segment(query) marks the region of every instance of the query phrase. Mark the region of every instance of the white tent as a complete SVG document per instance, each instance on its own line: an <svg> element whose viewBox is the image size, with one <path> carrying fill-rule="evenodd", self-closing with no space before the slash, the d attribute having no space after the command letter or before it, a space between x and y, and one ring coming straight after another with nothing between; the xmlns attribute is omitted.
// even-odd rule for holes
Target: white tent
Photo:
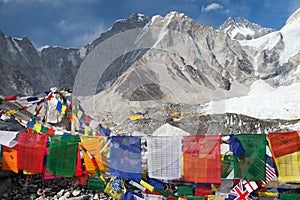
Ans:
<svg viewBox="0 0 300 200"><path fill-rule="evenodd" d="M153 132L152 136L188 136L191 134L177 127L171 125L167 123L163 125L158 128Z"/></svg>

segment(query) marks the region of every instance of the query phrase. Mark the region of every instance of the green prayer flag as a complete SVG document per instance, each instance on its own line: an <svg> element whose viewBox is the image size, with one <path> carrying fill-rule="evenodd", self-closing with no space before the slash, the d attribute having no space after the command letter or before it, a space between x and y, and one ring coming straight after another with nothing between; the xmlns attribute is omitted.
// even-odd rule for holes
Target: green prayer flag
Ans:
<svg viewBox="0 0 300 200"><path fill-rule="evenodd" d="M45 133L44 134L48 133L48 128L43 126L42 125L41 132L41 133Z"/></svg>
<svg viewBox="0 0 300 200"><path fill-rule="evenodd" d="M199 196L188 196L187 195L186 200L205 200L205 197Z"/></svg>
<svg viewBox="0 0 300 200"><path fill-rule="evenodd" d="M193 187L187 186L177 186L177 192L176 194L180 196L186 196L193 195Z"/></svg>
<svg viewBox="0 0 300 200"><path fill-rule="evenodd" d="M245 154L242 158L238 160L239 176L241 178L247 180L258 181L267 179L266 178L266 135L264 134L240 134L235 136L237 137L237 138L245 150Z"/></svg>
<svg viewBox="0 0 300 200"><path fill-rule="evenodd" d="M280 199L283 200L299 200L300 198L300 194L292 193L280 193Z"/></svg>
<svg viewBox="0 0 300 200"><path fill-rule="evenodd" d="M51 138L46 167L47 165L47 172L52 174L57 175L68 177L73 177L75 173L76 167L77 156L79 137L78 135L52 135Z"/></svg>
<svg viewBox="0 0 300 200"><path fill-rule="evenodd" d="M102 191L103 193L105 186L105 184L101 179L93 177L89 177L88 182L88 189L98 191Z"/></svg>

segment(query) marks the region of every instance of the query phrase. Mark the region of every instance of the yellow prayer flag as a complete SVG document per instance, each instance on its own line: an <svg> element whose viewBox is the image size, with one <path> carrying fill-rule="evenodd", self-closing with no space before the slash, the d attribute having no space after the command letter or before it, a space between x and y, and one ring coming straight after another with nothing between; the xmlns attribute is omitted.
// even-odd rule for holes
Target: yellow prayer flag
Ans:
<svg viewBox="0 0 300 200"><path fill-rule="evenodd" d="M84 136L88 136L92 134L90 134L92 130L90 130L92 129L86 126L85 127Z"/></svg>
<svg viewBox="0 0 300 200"><path fill-rule="evenodd" d="M65 114L67 109L68 108L64 105L62 105L61 114Z"/></svg>
<svg viewBox="0 0 300 200"><path fill-rule="evenodd" d="M278 197L278 193L272 192L258 192L258 196L261 197L271 197L275 198Z"/></svg>
<svg viewBox="0 0 300 200"><path fill-rule="evenodd" d="M281 182L296 182L300 183L300 151L293 153L278 157L279 158L274 158L278 171L279 176L278 177L278 181Z"/></svg>
<svg viewBox="0 0 300 200"><path fill-rule="evenodd" d="M112 183L112 181L116 178L111 178L109 182L106 186L104 190L105 193L117 200L121 199L122 196L125 191L125 190L124 186L121 190L117 191L114 190L111 183Z"/></svg>
<svg viewBox="0 0 300 200"><path fill-rule="evenodd" d="M34 124L33 130L39 132L41 132L42 126L38 124Z"/></svg>
<svg viewBox="0 0 300 200"><path fill-rule="evenodd" d="M83 114L83 112L79 110L78 109L77 117L80 119Z"/></svg>
<svg viewBox="0 0 300 200"><path fill-rule="evenodd" d="M142 180L141 179L140 184L150 191L153 192L154 191L154 187L146 182Z"/></svg>
<svg viewBox="0 0 300 200"><path fill-rule="evenodd" d="M225 200L225 195L208 195L207 200Z"/></svg>

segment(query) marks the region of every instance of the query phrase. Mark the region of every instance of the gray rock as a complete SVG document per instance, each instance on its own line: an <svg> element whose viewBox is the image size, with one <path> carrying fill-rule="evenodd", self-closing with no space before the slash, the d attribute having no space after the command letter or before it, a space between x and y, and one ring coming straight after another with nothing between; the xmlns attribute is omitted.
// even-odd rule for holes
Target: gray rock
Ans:
<svg viewBox="0 0 300 200"><path fill-rule="evenodd" d="M72 195L76 197L77 196L82 192L79 190L74 190L72 193Z"/></svg>
<svg viewBox="0 0 300 200"><path fill-rule="evenodd" d="M63 196L63 195L65 191L63 188L58 194L57 192L57 196L58 198L62 196Z"/></svg>
<svg viewBox="0 0 300 200"><path fill-rule="evenodd" d="M63 196L67 199L69 197L70 197L71 194L68 190Z"/></svg>

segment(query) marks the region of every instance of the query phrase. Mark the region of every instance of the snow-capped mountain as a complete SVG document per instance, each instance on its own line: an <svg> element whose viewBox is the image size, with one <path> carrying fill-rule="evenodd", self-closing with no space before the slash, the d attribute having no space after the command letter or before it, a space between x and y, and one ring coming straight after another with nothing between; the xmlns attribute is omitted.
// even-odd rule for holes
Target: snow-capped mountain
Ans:
<svg viewBox="0 0 300 200"><path fill-rule="evenodd" d="M261 26L257 24L251 22L246 19L239 17L229 17L223 24L219 26L217 30L227 33L232 39L241 40L249 40L260 37L267 34L272 32L276 30L269 28L264 28Z"/></svg>
<svg viewBox="0 0 300 200"><path fill-rule="evenodd" d="M165 103L206 105L206 111L212 113L218 109L211 109L209 102L218 102L225 99L240 99L247 98L255 93L253 89L258 80L270 86L269 92L286 85L293 89L297 88L300 75L299 67L300 63L299 9L288 19L286 24L281 30L277 31L262 28L239 18L233 18L216 30L211 27L198 24L183 13L171 12L165 16L156 15L150 19L144 15L138 14L131 15L128 19L116 21L110 29L90 44L80 48L45 47L38 51L34 47L28 38L18 39L0 34L0 66L3 70L0 81L3 86L0 91L1 95L22 94L33 94L40 93L52 86L67 87L71 88L82 67L90 64L95 67L101 67L102 61L121 48L123 43L119 43L112 49L100 49L101 45L114 37L128 32L132 34L125 38L135 47L120 55L109 64L97 82L97 89L92 93L87 93L88 97L82 98L88 112L98 117L104 116L102 110L115 114L114 120L127 118L130 111L152 107L160 107ZM238 35L246 32L245 39L249 36L257 39L247 40L237 40ZM251 105L259 106L248 101L243 105L240 100L240 104L251 109ZM239 109L235 111L241 114L251 114ZM92 77L86 77L85 82L94 81ZM288 118L275 110L279 117ZM233 110L227 110L223 107L223 112L234 112ZM291 109L292 102L286 109ZM258 34L266 34L260 38ZM217 106L221 104L213 104Z"/></svg>
<svg viewBox="0 0 300 200"><path fill-rule="evenodd" d="M285 25L279 30L253 40L244 41L240 41L240 43L251 57L253 58L253 63L255 70L256 75L265 80L273 86L289 85L295 82L299 82L300 78L300 68L299 64L300 58L300 9L299 9L293 13L287 21Z"/></svg>

